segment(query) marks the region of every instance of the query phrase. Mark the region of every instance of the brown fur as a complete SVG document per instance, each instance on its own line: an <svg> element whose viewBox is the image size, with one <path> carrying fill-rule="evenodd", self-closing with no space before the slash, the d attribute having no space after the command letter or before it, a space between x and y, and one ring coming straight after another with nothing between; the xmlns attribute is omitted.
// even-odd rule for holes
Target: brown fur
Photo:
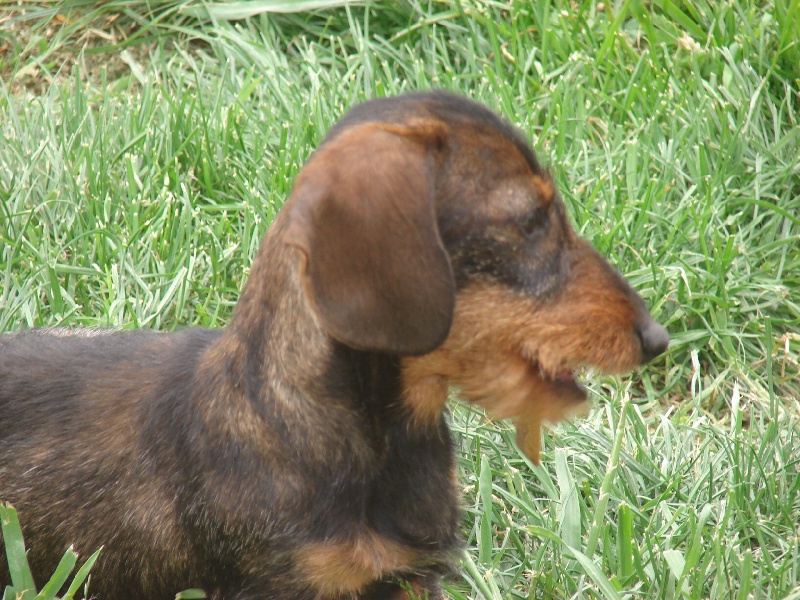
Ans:
<svg viewBox="0 0 800 600"><path fill-rule="evenodd" d="M408 547L370 532L364 532L350 541L327 543L315 543L303 548L298 552L297 561L303 571L309 574L316 589L320 590L323 595L335 597L339 595L357 593L373 581L381 579L386 573L397 572L406 569L420 561L419 552Z"/></svg>
<svg viewBox="0 0 800 600"><path fill-rule="evenodd" d="M171 334L49 329L0 336L0 500L17 506L30 549L29 560L40 584L70 543L83 555L105 546L93 572L92 589L102 600L161 600L187 587L203 587L214 600L442 598L439 578L450 571L459 545L459 515L452 444L443 411L450 385L498 418L517 418L519 447L535 461L539 460L539 425L582 407L586 395L571 374L576 367L591 366L607 372L624 372L665 350L668 339L633 290L570 226L552 180L516 131L482 106L442 92L371 101L350 111L331 131L299 175L289 199L265 235L228 327L215 331L193 329ZM0 585L9 576L0 562Z"/></svg>

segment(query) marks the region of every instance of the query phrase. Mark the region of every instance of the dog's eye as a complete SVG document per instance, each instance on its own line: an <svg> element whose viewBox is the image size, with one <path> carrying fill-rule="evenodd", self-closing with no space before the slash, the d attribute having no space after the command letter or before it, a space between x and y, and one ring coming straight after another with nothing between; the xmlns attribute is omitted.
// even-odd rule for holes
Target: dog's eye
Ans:
<svg viewBox="0 0 800 600"><path fill-rule="evenodd" d="M520 228L525 234L529 236L536 232L545 224L547 216L547 210L543 207L539 207L524 215L518 222Z"/></svg>

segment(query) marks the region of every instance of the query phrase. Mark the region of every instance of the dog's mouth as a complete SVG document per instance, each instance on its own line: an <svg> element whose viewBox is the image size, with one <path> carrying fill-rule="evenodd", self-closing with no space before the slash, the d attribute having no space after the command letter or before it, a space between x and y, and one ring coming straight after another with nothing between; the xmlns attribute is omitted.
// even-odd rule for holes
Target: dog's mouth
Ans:
<svg viewBox="0 0 800 600"><path fill-rule="evenodd" d="M537 364L540 376L544 379L549 379L553 385L559 387L564 393L573 397L581 396L585 400L586 396L585 387L578 381L576 373L574 369L563 368L550 375L546 374Z"/></svg>
<svg viewBox="0 0 800 600"><path fill-rule="evenodd" d="M453 384L459 389L461 398L485 409L490 417L497 419L512 419L516 426L516 441L520 450L535 464L539 462L542 422L553 422L587 413L587 392L579 380L582 361L570 361L568 357L552 357L537 348L519 348L514 351L496 352L488 361L482 348L475 349L475 341L456 352L446 348L421 357L410 357L404 361L403 370L405 401L418 419L437 419L446 401L448 384Z"/></svg>

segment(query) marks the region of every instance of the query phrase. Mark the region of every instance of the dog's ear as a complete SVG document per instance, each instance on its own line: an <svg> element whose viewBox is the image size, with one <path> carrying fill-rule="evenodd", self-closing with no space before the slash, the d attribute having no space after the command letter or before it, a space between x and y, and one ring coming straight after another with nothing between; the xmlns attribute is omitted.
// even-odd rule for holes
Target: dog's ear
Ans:
<svg viewBox="0 0 800 600"><path fill-rule="evenodd" d="M284 241L300 250L302 279L307 297L327 332L338 341L358 349L408 355L425 353L440 345L449 332L455 299L455 287L451 267L438 232L433 203L436 154L444 144L445 129L437 124L410 126L368 123L349 127L321 145L299 175L289 202L289 223Z"/></svg>

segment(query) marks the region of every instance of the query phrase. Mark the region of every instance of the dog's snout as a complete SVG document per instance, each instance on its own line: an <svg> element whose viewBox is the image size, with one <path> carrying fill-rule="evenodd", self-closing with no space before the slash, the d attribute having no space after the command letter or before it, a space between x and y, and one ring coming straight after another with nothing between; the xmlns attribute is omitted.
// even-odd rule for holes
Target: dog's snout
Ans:
<svg viewBox="0 0 800 600"><path fill-rule="evenodd" d="M642 352L642 363L648 362L664 352L667 348L669 344L669 335L666 329L648 315L637 324L637 333L641 342Z"/></svg>

